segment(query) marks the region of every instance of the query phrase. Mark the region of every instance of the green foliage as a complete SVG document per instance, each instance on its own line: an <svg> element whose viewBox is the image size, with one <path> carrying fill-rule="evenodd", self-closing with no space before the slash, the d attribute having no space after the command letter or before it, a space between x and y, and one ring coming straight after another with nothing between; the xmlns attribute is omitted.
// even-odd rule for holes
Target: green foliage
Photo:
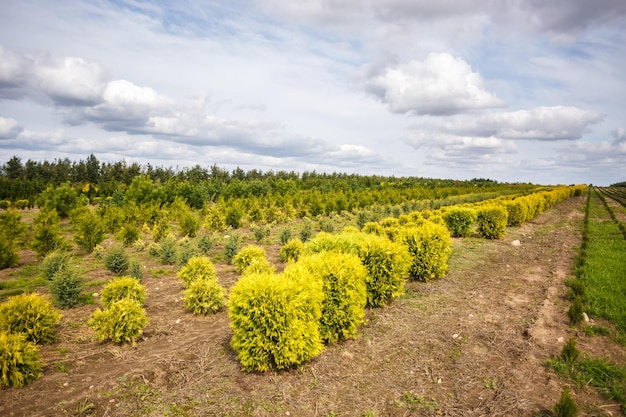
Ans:
<svg viewBox="0 0 626 417"><path fill-rule="evenodd" d="M554 411L556 417L574 417L578 416L579 412L578 408L575 403L568 389L563 389L560 400L554 407L553 411Z"/></svg>
<svg viewBox="0 0 626 417"><path fill-rule="evenodd" d="M409 275L413 279L425 282L444 276L448 268L448 259L451 252L451 242L449 233L447 227L427 221L420 226L416 227L404 228L401 233L401 240L406 246L411 257L411 265L409 271Z"/></svg>
<svg viewBox="0 0 626 417"><path fill-rule="evenodd" d="M306 219L303 223L302 228L300 232L300 239L302 242L306 242L311 238L312 234L312 225L310 221Z"/></svg>
<svg viewBox="0 0 626 417"><path fill-rule="evenodd" d="M304 251L304 244L301 240L297 239L291 239L285 244L280 248L279 257L284 262L297 261L301 255Z"/></svg>
<svg viewBox="0 0 626 417"><path fill-rule="evenodd" d="M120 275L125 273L128 269L130 264L130 260L128 255L126 251L123 247L117 246L112 246L108 251L104 259L105 263L105 267L110 271L116 274Z"/></svg>
<svg viewBox="0 0 626 417"><path fill-rule="evenodd" d="M252 227L252 229L256 242L260 242L264 239L270 234L271 230L269 226L267 225L260 225Z"/></svg>
<svg viewBox="0 0 626 417"><path fill-rule="evenodd" d="M48 280L52 280L56 273L67 268L70 260L70 256L66 252L58 251L53 251L46 255L43 261L41 266L44 278Z"/></svg>
<svg viewBox="0 0 626 417"><path fill-rule="evenodd" d="M68 268L63 268L56 272L50 284L50 291L54 298L55 303L62 308L71 308L79 304L80 300L80 296L83 286L83 280L76 272Z"/></svg>
<svg viewBox="0 0 626 417"><path fill-rule="evenodd" d="M472 227L477 218L476 211L470 208L462 207L453 207L444 212L443 218L452 236L457 237L466 237L471 233Z"/></svg>
<svg viewBox="0 0 626 417"><path fill-rule="evenodd" d="M198 250L194 243L186 237L184 237L178 241L178 249L176 252L176 257L178 265L184 265L193 257L198 255Z"/></svg>
<svg viewBox="0 0 626 417"><path fill-rule="evenodd" d="M227 262L230 264L235 256L239 252L240 237L234 234L229 236L224 248L224 254Z"/></svg>
<svg viewBox="0 0 626 417"><path fill-rule="evenodd" d="M213 238L207 234L204 234L199 237L197 245L198 247L202 253L207 254L211 250L215 243Z"/></svg>
<svg viewBox="0 0 626 417"><path fill-rule="evenodd" d="M187 288L194 282L198 280L202 280L217 281L216 271L214 265L208 257L198 256L189 259L186 265L181 268L177 273L177 275L183 282Z"/></svg>
<svg viewBox="0 0 626 417"><path fill-rule="evenodd" d="M283 369L298 365L322 353L323 347L319 332L319 321L321 317L321 305L323 298L321 282L302 275L283 276L275 274L246 274L232 288L229 300L228 311L233 335L230 344L237 353L244 370L249 371L266 371L272 368Z"/></svg>
<svg viewBox="0 0 626 417"><path fill-rule="evenodd" d="M265 259L266 261L266 252L262 247L254 245L248 245L240 250L237 254L233 257L232 262L235 266L238 273L243 274L246 269L254 260Z"/></svg>
<svg viewBox="0 0 626 417"><path fill-rule="evenodd" d="M130 263L129 271L128 272L130 276L141 282L143 278L143 272L139 263L135 260L131 260Z"/></svg>
<svg viewBox="0 0 626 417"><path fill-rule="evenodd" d="M146 289L137 279L129 276L124 276L122 277L115 278L104 285L101 294L102 301L105 308L109 308L114 303L123 299L130 299L137 302L141 305L144 304L146 297Z"/></svg>
<svg viewBox="0 0 626 417"><path fill-rule="evenodd" d="M22 244L25 238L27 232L27 228L26 224L22 222L20 213L14 207L0 213L0 240L9 243L10 246Z"/></svg>
<svg viewBox="0 0 626 417"><path fill-rule="evenodd" d="M519 226L524 223L527 219L528 213L528 204L522 199L516 199L505 204L508 215L507 225L512 227Z"/></svg>
<svg viewBox="0 0 626 417"><path fill-rule="evenodd" d="M62 250L68 247L68 245L61 236L60 227L60 220L55 210L46 210L44 209L34 217L34 230L35 232L32 246L39 256L43 257L55 249Z"/></svg>
<svg viewBox="0 0 626 417"><path fill-rule="evenodd" d="M161 217L154 225L152 232L152 237L155 242L161 242L163 239L168 237L170 232L171 227L169 221L167 217Z"/></svg>
<svg viewBox="0 0 626 417"><path fill-rule="evenodd" d="M172 265L176 264L177 260L177 243L175 239L172 235L168 235L161 240L158 247L158 256L161 263L165 265Z"/></svg>
<svg viewBox="0 0 626 417"><path fill-rule="evenodd" d="M226 221L225 216L222 210L218 206L214 204L207 208L206 212L204 225L207 230L216 231L222 231L226 229Z"/></svg>
<svg viewBox="0 0 626 417"><path fill-rule="evenodd" d="M320 321L320 336L325 343L332 343L355 337L358 333L358 325L362 323L365 313L364 309L367 301L367 290L365 282L367 277L367 271L357 255L332 252L324 252L313 255L302 257L296 264L290 264L285 271L285 275L301 274L306 276L306 271L317 279L322 281L323 285L324 300L322 304L322 313Z"/></svg>
<svg viewBox="0 0 626 417"><path fill-rule="evenodd" d="M334 231L334 225L332 221L331 220L326 218L327 219L322 219L319 224L320 226L320 230L324 232L331 233Z"/></svg>
<svg viewBox="0 0 626 417"><path fill-rule="evenodd" d="M202 279L197 279L193 281L184 292L184 299L186 308L196 314L204 315L216 313L225 306L225 289L220 286L216 277Z"/></svg>
<svg viewBox="0 0 626 417"><path fill-rule="evenodd" d="M281 232L279 241L281 245L285 245L292 237L292 232L290 228L286 228L281 231Z"/></svg>
<svg viewBox="0 0 626 417"><path fill-rule="evenodd" d="M363 225L363 226L361 230L365 233L381 236L384 236L385 234L384 228L377 222L368 222Z"/></svg>
<svg viewBox="0 0 626 417"><path fill-rule="evenodd" d="M239 229L242 225L242 220L244 213L241 207L234 205L235 206L230 206L226 209L224 218L226 225L235 229Z"/></svg>
<svg viewBox="0 0 626 417"><path fill-rule="evenodd" d="M0 331L12 333L21 333L25 334L27 340L39 344L47 343L53 341L55 337L56 328L61 316L54 308L51 303L42 296L35 293L18 295L11 297L6 301L0 305Z"/></svg>
<svg viewBox="0 0 626 417"><path fill-rule="evenodd" d="M90 210L87 210L73 220L75 232L75 241L80 248L88 252L92 252L96 245L100 244L105 239L105 226L103 222L97 214Z"/></svg>
<svg viewBox="0 0 626 417"><path fill-rule="evenodd" d="M20 333L13 334L0 331L0 387L21 387L26 385L30 382L39 378L43 373L43 366L40 359L38 347L34 343L27 341L24 335Z"/></svg>
<svg viewBox="0 0 626 417"><path fill-rule="evenodd" d="M504 235L506 230L508 214L506 208L498 205L482 206L478 211L477 219L478 221L478 228L483 237L490 239L498 239Z"/></svg>
<svg viewBox="0 0 626 417"><path fill-rule="evenodd" d="M576 339L572 336L566 343L563 347L561 353L561 360L566 363L572 363L576 361L580 354L579 350L577 348L576 343Z"/></svg>
<svg viewBox="0 0 626 417"><path fill-rule="evenodd" d="M88 324L96 333L96 338L101 341L110 340L116 343L130 343L135 344L137 340L143 333L143 329L148 323L148 319L145 310L138 301L128 298L124 298L114 302L104 310L98 309L94 312L88 322Z"/></svg>
<svg viewBox="0 0 626 417"><path fill-rule="evenodd" d="M179 225L180 231L183 236L187 236L192 238L196 236L201 224L200 218L196 214L190 210L185 210L181 215L179 221Z"/></svg>
<svg viewBox="0 0 626 417"><path fill-rule="evenodd" d="M582 302L580 297L576 297L570 306L568 313L568 318L570 319L570 323L573 325L579 324L583 319L583 307Z"/></svg>
<svg viewBox="0 0 626 417"><path fill-rule="evenodd" d="M116 236L118 240L122 242L123 245L127 247L133 245L133 243L139 239L140 232L139 228L135 225L131 223L128 223L122 226Z"/></svg>
<svg viewBox="0 0 626 417"><path fill-rule="evenodd" d="M5 269L10 267L17 266L19 262L19 254L17 246L9 241L0 238L0 269Z"/></svg>
<svg viewBox="0 0 626 417"><path fill-rule="evenodd" d="M38 202L39 206L46 210L55 210L61 218L67 218L72 210L80 206L85 206L88 202L87 198L79 195L78 191L72 187L70 183L67 182L57 187L48 187L45 191L41 193Z"/></svg>

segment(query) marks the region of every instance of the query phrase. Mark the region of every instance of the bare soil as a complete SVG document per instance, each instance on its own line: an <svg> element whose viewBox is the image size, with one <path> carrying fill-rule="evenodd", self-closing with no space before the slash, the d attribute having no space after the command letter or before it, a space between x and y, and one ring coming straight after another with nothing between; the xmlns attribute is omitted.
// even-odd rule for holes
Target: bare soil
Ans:
<svg viewBox="0 0 626 417"><path fill-rule="evenodd" d="M565 280L572 275L573 260L581 240L584 198L569 199L520 227L509 229L502 240L490 241L474 237L455 240L448 276L432 283L407 283L407 294L383 309L369 310L359 338L328 347L317 359L289 372L243 373L229 344L231 335L226 311L204 318L185 312L182 300L182 284L175 275L176 267L162 267L161 273L144 278L148 293L146 308L151 321L136 347L95 342L86 321L97 306L89 305L64 311L57 343L41 348L46 365L44 377L21 389L0 389L0 415L5 416L330 416L531 416L548 415L568 383L545 366L546 359L558 355L565 341L576 335L580 350L626 364L625 349L602 337L589 337L568 324ZM583 415L620 415L619 406L608 402L591 388L570 387ZM232 267L218 264L220 281L230 287L238 278ZM279 263L275 248L269 257ZM520 246L510 244L519 239Z"/></svg>

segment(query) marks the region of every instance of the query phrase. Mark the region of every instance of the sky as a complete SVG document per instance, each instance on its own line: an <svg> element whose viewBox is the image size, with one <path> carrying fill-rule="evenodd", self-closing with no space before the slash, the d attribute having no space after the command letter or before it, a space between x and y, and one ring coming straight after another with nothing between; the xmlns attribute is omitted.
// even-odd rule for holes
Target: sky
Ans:
<svg viewBox="0 0 626 417"><path fill-rule="evenodd" d="M15 156L38 161L59 159L84 160L92 153L102 162L124 161L176 169L195 166L302 172L309 171L456 179L487 178L505 182L606 185L626 180L626 1L620 0L183 0L176 1L140 0L0 0L0 164Z"/></svg>

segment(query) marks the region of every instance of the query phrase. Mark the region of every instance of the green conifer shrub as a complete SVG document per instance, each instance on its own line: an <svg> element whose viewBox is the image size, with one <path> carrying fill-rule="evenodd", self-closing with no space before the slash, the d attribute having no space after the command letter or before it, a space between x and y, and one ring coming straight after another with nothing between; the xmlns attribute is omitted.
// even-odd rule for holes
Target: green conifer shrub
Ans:
<svg viewBox="0 0 626 417"><path fill-rule="evenodd" d="M322 352L323 346L319 332L319 325L323 295L321 282L309 276L298 275L289 277L275 274L246 274L231 289L228 306L230 325L233 331L231 345L236 352L244 370L249 371L266 371L273 368L284 369L296 366L315 357Z"/></svg>
<svg viewBox="0 0 626 417"><path fill-rule="evenodd" d="M367 272L357 255L334 252L324 252L303 257L295 264L290 264L284 272L287 277L296 274L302 274L303 267L310 274L322 282L324 297L320 322L320 336L325 343L333 343L342 341L346 339L355 337L358 333L358 327L363 321L367 299L367 290L366 286Z"/></svg>
<svg viewBox="0 0 626 417"><path fill-rule="evenodd" d="M305 247L303 242L298 239L290 239L285 245L281 246L279 253L280 259L284 262L297 261L303 252Z"/></svg>
<svg viewBox="0 0 626 417"><path fill-rule="evenodd" d="M290 228L286 228L281 231L280 238L279 240L281 245L283 245L287 243L292 237L292 232Z"/></svg>
<svg viewBox="0 0 626 417"><path fill-rule="evenodd" d="M207 230L214 231L222 231L226 229L226 220L223 212L218 206L214 204L206 209L206 213L205 218L204 225Z"/></svg>
<svg viewBox="0 0 626 417"><path fill-rule="evenodd" d="M105 239L105 227L104 223L98 215L87 208L82 214L72 218L72 221L75 231L74 239L77 245L82 249L88 252L92 252L96 245L100 244Z"/></svg>
<svg viewBox="0 0 626 417"><path fill-rule="evenodd" d="M583 307L582 302L580 297L575 297L575 298L571 305L568 311L568 317L572 325L576 325L582 322L583 318Z"/></svg>
<svg viewBox="0 0 626 417"><path fill-rule="evenodd" d="M140 231L136 224L128 223L121 227L116 236L119 241L125 246L128 247L133 245L135 241L139 240Z"/></svg>
<svg viewBox="0 0 626 417"><path fill-rule="evenodd" d="M206 234L202 234L199 238L197 244L197 246L202 253L206 255L212 249L215 244L214 240L210 235Z"/></svg>
<svg viewBox="0 0 626 417"><path fill-rule="evenodd" d="M201 224L200 218L196 214L190 210L186 210L180 215L179 225L180 231L183 236L187 236L191 238L196 237L196 236Z"/></svg>
<svg viewBox="0 0 626 417"><path fill-rule="evenodd" d="M556 417L575 417L579 415L579 411L573 399L569 390L565 389L562 392L560 400L554 407L553 411L554 411Z"/></svg>
<svg viewBox="0 0 626 417"><path fill-rule="evenodd" d="M143 334L143 329L148 323L148 319L145 310L139 302L130 298L123 298L114 302L103 310L98 308L92 315L88 322L88 326L92 328L96 334L96 338L100 341L110 340L116 343L129 343L136 344L137 339Z"/></svg>
<svg viewBox="0 0 626 417"><path fill-rule="evenodd" d="M409 271L409 275L412 279L424 282L444 276L448 268L448 259L451 252L451 244L450 235L448 229L444 226L427 221L419 227L407 227L402 230L400 239L406 246L411 257L411 265Z"/></svg>
<svg viewBox="0 0 626 417"><path fill-rule="evenodd" d="M136 260L132 260L131 259L128 273L131 277L136 279L137 281L141 282L143 278L143 272L141 267L138 261Z"/></svg>
<svg viewBox="0 0 626 417"><path fill-rule="evenodd" d="M80 300L80 296L83 286L83 281L76 271L68 268L63 268L55 273L49 287L55 302L60 308L71 308L79 304Z"/></svg>
<svg viewBox="0 0 626 417"><path fill-rule="evenodd" d="M39 354L39 349L33 342L27 341L25 335L21 333L8 333L0 330L0 387L21 387L38 378L43 374L43 368Z"/></svg>
<svg viewBox="0 0 626 417"><path fill-rule="evenodd" d="M261 259L266 259L266 252L262 247L254 245L248 245L240 250L237 254L233 257L232 262L235 266L238 273L243 274L246 269L254 260Z"/></svg>
<svg viewBox="0 0 626 417"><path fill-rule="evenodd" d="M508 213L505 207L498 205L491 205L482 207L478 211L477 219L478 221L478 229L482 236L488 239L498 239L504 235L506 230L508 215Z"/></svg>
<svg viewBox="0 0 626 417"><path fill-rule="evenodd" d="M211 278L193 280L184 293L184 300L186 308L195 314L204 315L212 314L217 312L223 308L225 304L225 289L219 285L218 280L215 277Z"/></svg>
<svg viewBox="0 0 626 417"><path fill-rule="evenodd" d="M216 270L212 262L208 257L201 256L197 256L189 259L186 265L181 268L177 273L177 275L183 282L187 288L196 280L217 280Z"/></svg>
<svg viewBox="0 0 626 417"><path fill-rule="evenodd" d="M116 274L120 275L125 273L128 269L130 265L130 259L126 251L123 247L119 246L112 246L108 251L104 259L105 263L105 267L110 271Z"/></svg>
<svg viewBox="0 0 626 417"><path fill-rule="evenodd" d="M477 218L476 211L470 208L464 207L452 207L443 214L443 218L452 236L457 237L468 237L472 230L472 227Z"/></svg>
<svg viewBox="0 0 626 417"><path fill-rule="evenodd" d="M252 229L254 236L254 237L257 242L261 242L264 239L270 234L271 230L269 226L265 225L259 225L257 226L253 226Z"/></svg>
<svg viewBox="0 0 626 417"><path fill-rule="evenodd" d="M135 278L128 276L124 276L113 279L103 286L101 293L101 297L104 307L108 308L114 303L122 299L130 299L135 301L142 305L144 304L146 297L146 288Z"/></svg>
<svg viewBox="0 0 626 417"><path fill-rule="evenodd" d="M61 316L47 299L42 296L34 293L13 296L0 305L0 331L12 333L23 333L28 341L38 344L42 344L50 342L54 340L58 323L60 320Z"/></svg>
<svg viewBox="0 0 626 417"><path fill-rule="evenodd" d="M300 239L302 242L306 242L311 238L312 234L312 226L311 222L307 219L303 221L302 228L300 231Z"/></svg>
<svg viewBox="0 0 626 417"><path fill-rule="evenodd" d="M61 251L52 251L45 256L41 265L41 268L44 278L48 280L52 280L57 272L66 269L69 265L70 260L70 256L68 253Z"/></svg>
<svg viewBox="0 0 626 417"><path fill-rule="evenodd" d="M162 264L167 265L175 265L177 262L177 242L175 238L170 234L161 239L159 243L158 254L159 259Z"/></svg>
<svg viewBox="0 0 626 417"><path fill-rule="evenodd" d="M34 232L35 232L32 244L33 248L38 255L42 257L54 250L64 250L68 248L68 243L62 238L60 228L60 220L55 210L46 210L44 209L35 216L34 223Z"/></svg>
<svg viewBox="0 0 626 417"><path fill-rule="evenodd" d="M576 345L576 341L575 337L571 337L565 344L562 349L561 354L561 360L566 363L570 364L576 361L580 354L580 352Z"/></svg>
<svg viewBox="0 0 626 417"><path fill-rule="evenodd" d="M230 264L235 256L239 250L240 239L238 235L233 235L235 234L229 236L227 241L224 247L224 254L227 262Z"/></svg>

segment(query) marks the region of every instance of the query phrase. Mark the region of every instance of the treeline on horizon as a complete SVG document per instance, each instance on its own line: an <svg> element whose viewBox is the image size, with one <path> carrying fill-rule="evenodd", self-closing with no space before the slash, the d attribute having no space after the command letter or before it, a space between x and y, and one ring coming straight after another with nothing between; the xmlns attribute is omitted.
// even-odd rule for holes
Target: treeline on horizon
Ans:
<svg viewBox="0 0 626 417"><path fill-rule="evenodd" d="M178 170L172 168L156 167L150 164L127 163L123 160L115 162L101 162L92 154L84 160L73 162L66 158L40 162L29 159L24 163L20 157L14 156L0 166L0 200L34 200L39 194L49 188L67 184L80 189L91 198L95 196L105 198L114 196L116 192L124 191L139 178L166 189L171 195L165 197L164 204L177 196L183 196L190 206L199 208L208 200L266 196L276 194L283 196L296 194L300 191L312 191L321 193L340 192L346 194L385 189L424 190L423 197L410 192L408 198L414 199L427 198L444 198L451 195L463 194L464 188L470 193L475 193L479 187L483 192L500 188L505 185L494 180L479 178L466 181L459 180L350 174L333 172L332 174L307 171L300 173L293 171L262 171L255 169L245 171L238 167L231 171L213 165L204 169L199 165Z"/></svg>

